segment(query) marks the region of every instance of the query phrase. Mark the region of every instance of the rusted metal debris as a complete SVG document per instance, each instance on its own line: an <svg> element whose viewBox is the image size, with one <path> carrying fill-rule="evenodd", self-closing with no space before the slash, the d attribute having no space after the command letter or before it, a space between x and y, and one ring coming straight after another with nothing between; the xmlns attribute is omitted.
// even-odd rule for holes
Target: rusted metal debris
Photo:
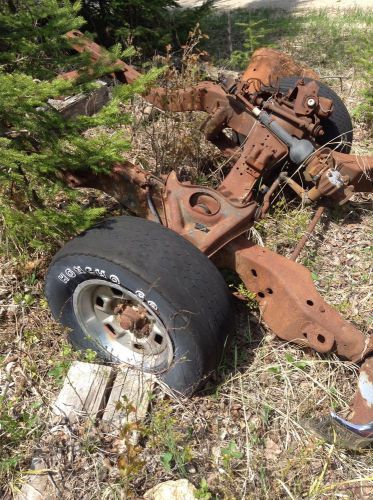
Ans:
<svg viewBox="0 0 373 500"><path fill-rule="evenodd" d="M290 260L296 261L301 252L322 216L325 210L325 206L319 206L314 216L310 222L307 228L305 233L290 256Z"/></svg>
<svg viewBox="0 0 373 500"><path fill-rule="evenodd" d="M291 260L251 243L244 235L257 219L264 217L270 206L272 193L286 186L291 189L307 204L327 200L342 205L356 192L372 192L373 157L360 157L336 151L322 141L325 131L323 122L333 111L333 100L319 96L318 75L310 69L305 71L288 56L272 49L260 49L255 52L247 69L238 81L227 80L220 85L212 82L203 82L190 88L175 90L162 88L152 89L145 98L158 108L175 112L204 111L209 115L202 129L206 138L218 147L231 161L230 171L216 190L179 181L174 171L170 173L165 182L129 162L114 166L110 174L67 172L61 174L72 187L93 187L109 193L137 215L159 222L182 235L210 257L218 266L235 270L248 289L256 294L264 322L282 339L310 347L319 352L333 352L354 362L364 362L359 381L359 386L352 408L351 423L333 415L332 420L355 436L365 431L365 438L373 439L373 356L373 341L346 321L322 299L315 287L309 270L294 261L305 242L301 241ZM75 31L68 35L77 51L88 51L95 62L106 55L103 49ZM116 61L113 76L125 84L134 81L140 74L122 61ZM280 91L279 78L295 74L299 76L293 88L288 91ZM225 134L227 127L244 139L241 144ZM259 187L265 194L261 205L254 199ZM320 207L309 231L313 228L323 211ZM62 76L76 79L74 72ZM312 77L311 81L302 80L304 76Z"/></svg>

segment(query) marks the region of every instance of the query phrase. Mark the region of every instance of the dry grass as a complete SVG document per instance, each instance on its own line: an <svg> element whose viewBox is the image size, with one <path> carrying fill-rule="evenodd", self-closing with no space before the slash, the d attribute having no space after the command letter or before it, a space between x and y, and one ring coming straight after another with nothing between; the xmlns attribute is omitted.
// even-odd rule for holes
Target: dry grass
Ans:
<svg viewBox="0 0 373 500"><path fill-rule="evenodd" d="M138 497L161 480L186 477L199 488L199 498L321 499L325 498L360 499L373 497L373 458L371 450L346 451L320 440L307 430L307 419L327 414L332 409L346 413L353 391L358 367L331 356L325 356L279 341L261 324L257 311L237 303L237 332L215 377L203 393L189 400L174 400L157 388L149 417L141 429L141 445L133 472L126 475L121 466L115 441L92 426L78 425L62 432L49 432L41 438L49 416L48 406L55 396L71 360L81 355L72 352L65 340L65 334L51 318L43 296L42 286L49 256L37 255L32 262L23 262L6 255L1 258L0 317L2 337L0 367L2 405L0 409L0 491L4 498L10 498L23 481L22 471L28 470L34 447L38 446L52 457L58 448L58 460L49 461L58 484L64 486L60 498L75 499ZM356 195L351 203L323 218L300 258L311 270L319 290L345 317L367 333L372 324L372 229L371 196ZM206 142L198 130L203 118L200 114L189 113L173 115L164 112L145 117L143 104L139 101L132 130L135 142L130 159L163 174L173 168L181 175L202 183L207 182L213 168L219 168L223 161L216 149ZM279 203L256 229L266 245L285 255L291 251L312 215L312 209L288 203L280 197ZM343 80L342 96L351 110L359 101L360 80L351 74L351 78ZM356 124L355 149L360 153L368 153L369 134L363 124ZM89 192L88 203L97 203L97 197ZM337 92L341 94L338 81L330 80Z"/></svg>

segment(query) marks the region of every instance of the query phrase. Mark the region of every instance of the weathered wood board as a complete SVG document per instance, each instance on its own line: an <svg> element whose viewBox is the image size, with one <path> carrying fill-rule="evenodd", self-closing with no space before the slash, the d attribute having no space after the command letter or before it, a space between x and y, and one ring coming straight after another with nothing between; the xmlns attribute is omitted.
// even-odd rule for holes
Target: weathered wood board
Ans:
<svg viewBox="0 0 373 500"><path fill-rule="evenodd" d="M127 423L139 422L146 417L152 390L155 380L153 376L128 368L122 368L116 373L112 367L76 361L72 364L66 377L62 388L51 408L53 416L50 427L54 426L57 421L67 421L72 424L78 421L89 419L93 422L103 421L105 427L112 433L119 435L122 427ZM33 458L29 473L25 472L25 482L20 492L14 497L18 500L52 500L63 497L56 487L53 477L53 471L49 471L44 460L36 453ZM133 433L133 441L137 440L136 432ZM50 453L55 453L51 448Z"/></svg>
<svg viewBox="0 0 373 500"><path fill-rule="evenodd" d="M65 379L63 387L52 407L52 411L56 417L65 417L71 422L77 421L80 416L84 416L88 418L94 419L100 410L104 409L105 399L113 379L113 372L111 367L106 366L75 361L72 365Z"/></svg>
<svg viewBox="0 0 373 500"><path fill-rule="evenodd" d="M99 87L92 92L88 94L83 93L59 99L49 99L48 104L65 118L71 118L80 115L86 115L90 116L96 113L109 101L110 97L109 89L107 83L98 79L96 82Z"/></svg>
<svg viewBox="0 0 373 500"><path fill-rule="evenodd" d="M109 399L106 405L102 420L109 423L114 427L120 426L123 420L132 421L144 420L149 403L149 394L152 389L154 381L150 375L139 372L135 370L128 369L120 371L117 375L112 388ZM133 406L133 410L128 408L128 404Z"/></svg>

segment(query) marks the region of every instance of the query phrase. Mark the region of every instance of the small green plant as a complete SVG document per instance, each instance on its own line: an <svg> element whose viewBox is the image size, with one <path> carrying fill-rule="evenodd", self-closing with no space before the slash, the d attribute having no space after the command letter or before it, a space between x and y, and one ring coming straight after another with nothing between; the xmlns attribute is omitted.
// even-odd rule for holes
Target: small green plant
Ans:
<svg viewBox="0 0 373 500"><path fill-rule="evenodd" d="M167 473L175 469L183 476L187 476L187 472L185 466L193 457L190 449L186 443L187 437L184 432L175 429L176 425L176 421L171 415L171 408L167 405L163 405L153 416L149 432L149 438L151 446L159 450L160 454L160 460Z"/></svg>
<svg viewBox="0 0 373 500"><path fill-rule="evenodd" d="M335 309L344 314L347 314L351 309L351 304L348 300L344 300L334 305Z"/></svg>
<svg viewBox="0 0 373 500"><path fill-rule="evenodd" d="M267 404L264 404L263 407L262 417L264 425L266 426L269 424L270 418L273 413L273 411L272 407Z"/></svg>
<svg viewBox="0 0 373 500"><path fill-rule="evenodd" d="M172 464L174 460L174 456L173 453L168 451L162 454L161 453L160 459L164 467L167 472L171 472L172 468Z"/></svg>
<svg viewBox="0 0 373 500"><path fill-rule="evenodd" d="M32 294L27 292L28 293L16 293L13 297L15 303L19 305L21 305L25 307L30 307L34 304L35 300L35 298Z"/></svg>
<svg viewBox="0 0 373 500"><path fill-rule="evenodd" d="M290 353L286 353L285 356L286 361L293 366L301 370L303 370L308 366L308 362L306 361L300 360L296 360Z"/></svg>
<svg viewBox="0 0 373 500"><path fill-rule="evenodd" d="M229 61L231 66L238 69L245 69L252 54L255 50L263 45L266 38L271 31L266 19L249 18L249 21L245 23L239 22L235 25L243 29L245 36L245 40L243 43L243 50L234 50ZM267 47L270 44L266 43Z"/></svg>
<svg viewBox="0 0 373 500"><path fill-rule="evenodd" d="M199 486L196 491L195 493L195 497L200 500L208 500L212 499L212 494L209 490L208 484L206 480L203 477L200 482Z"/></svg>
<svg viewBox="0 0 373 500"><path fill-rule="evenodd" d="M224 467L227 469L231 469L233 460L237 460L241 459L244 455L241 451L239 451L238 447L235 441L231 440L228 445L227 447L221 449L221 453Z"/></svg>
<svg viewBox="0 0 373 500"><path fill-rule="evenodd" d="M36 344L40 342L40 338L37 331L32 330L25 330L23 334L23 338L24 338L26 344L29 346Z"/></svg>
<svg viewBox="0 0 373 500"><path fill-rule="evenodd" d="M247 307L251 310L257 310L258 308L258 303L256 299L256 293L252 292L247 289L243 283L240 283L237 288L237 292L246 299L246 303Z"/></svg>
<svg viewBox="0 0 373 500"><path fill-rule="evenodd" d="M120 438L123 445L123 451L120 452L117 463L120 474L126 490L128 489L130 481L134 479L141 471L144 465L144 462L141 457L142 448L137 443L138 437L146 435L146 430L143 424L137 421L136 413L136 409L127 396L123 396L117 403L116 406L117 410L123 411L126 416L125 422L120 429Z"/></svg>
<svg viewBox="0 0 373 500"><path fill-rule="evenodd" d="M48 372L49 376L55 379L58 384L62 384L65 377L70 367L71 363L73 359L73 349L68 343L62 346L59 358L56 360L50 360L49 363L52 366Z"/></svg>
<svg viewBox="0 0 373 500"><path fill-rule="evenodd" d="M94 351L90 349L86 349L86 350L82 352L83 360L89 363L91 363L95 361L97 357L97 352Z"/></svg>

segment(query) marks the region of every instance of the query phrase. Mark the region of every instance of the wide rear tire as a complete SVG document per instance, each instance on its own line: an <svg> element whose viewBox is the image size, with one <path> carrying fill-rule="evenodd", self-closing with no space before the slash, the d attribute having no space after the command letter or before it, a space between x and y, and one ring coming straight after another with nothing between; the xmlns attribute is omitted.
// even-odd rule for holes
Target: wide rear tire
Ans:
<svg viewBox="0 0 373 500"><path fill-rule="evenodd" d="M68 328L70 342L78 349L92 349L105 361L127 364L145 372L153 372L172 389L183 394L190 394L198 388L203 380L215 370L219 364L228 335L232 329L233 315L229 290L218 270L197 248L176 233L155 223L138 218L124 216L106 220L67 243L55 256L48 272L45 289L48 302L55 318Z"/></svg>

